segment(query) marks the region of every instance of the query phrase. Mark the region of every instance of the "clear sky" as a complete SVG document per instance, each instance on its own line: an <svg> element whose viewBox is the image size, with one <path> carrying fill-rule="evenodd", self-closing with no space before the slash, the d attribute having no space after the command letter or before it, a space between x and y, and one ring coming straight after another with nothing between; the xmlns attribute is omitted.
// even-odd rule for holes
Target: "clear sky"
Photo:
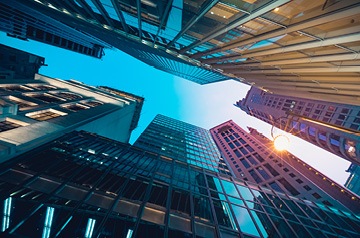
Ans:
<svg viewBox="0 0 360 238"><path fill-rule="evenodd" d="M255 128L269 138L271 129L270 125L246 114L242 110L232 105L245 96L250 87L235 81L227 81L205 85L200 85L158 70L120 51L113 49L105 51L105 55L101 60L33 41L24 41L8 37L0 31L0 43L41 56L45 57L45 63L49 65L41 68L40 73L50 77L64 79L74 79L93 86L108 86L132 93L144 97L145 101L138 126L132 133L131 143L133 143L140 134L157 114L161 114L205 128L209 129L221 123L231 119L240 126L244 128L248 126ZM345 172L351 163L298 138L291 136L290 152L311 165L334 180L343 185L349 174Z"/></svg>

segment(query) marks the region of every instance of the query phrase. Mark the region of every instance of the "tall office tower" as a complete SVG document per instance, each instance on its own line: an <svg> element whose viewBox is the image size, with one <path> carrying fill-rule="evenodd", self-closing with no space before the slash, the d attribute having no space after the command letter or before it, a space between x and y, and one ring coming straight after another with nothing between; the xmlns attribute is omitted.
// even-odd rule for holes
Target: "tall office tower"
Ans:
<svg viewBox="0 0 360 238"><path fill-rule="evenodd" d="M224 158L233 170L235 177L270 188L277 191L286 193L296 197L318 202L330 206L345 209L345 207L356 214L360 214L360 197L333 181L328 177L323 174L293 155L287 152L279 152L275 150L272 142L254 129L250 128L251 133L247 133L244 129L240 128L237 124L230 120L215 127L210 130L213 137Z"/></svg>
<svg viewBox="0 0 360 238"><path fill-rule="evenodd" d="M359 195L360 197L360 166L353 163L352 163L349 168L349 169L345 171L350 173L350 175L345 183L345 187L346 187L353 192Z"/></svg>
<svg viewBox="0 0 360 238"><path fill-rule="evenodd" d="M230 78L265 88L271 92L346 103L354 101L360 105L359 95L358 64L360 60L356 57L359 45L358 17L360 10L360 3L354 0L338 1L323 1L303 0L299 1L283 0L266 0L262 1L246 0L239 1L227 0L218 1L212 0L195 1L191 0L134 1L122 0L69 0L65 1L47 0L28 1L24 0L15 0L27 6L77 29L90 34L139 59L157 68L202 84L224 80Z"/></svg>
<svg viewBox="0 0 360 238"><path fill-rule="evenodd" d="M360 164L360 106L327 102L316 100L272 94L259 89L252 87L247 94L245 98L237 102L236 105L248 114L288 132L322 148L353 163Z"/></svg>
<svg viewBox="0 0 360 238"><path fill-rule="evenodd" d="M1 165L0 185L1 207L4 212L0 217L2 235L13 237L31 236L36 237L139 237L143 238L162 237L204 237L209 238L238 237L357 237L360 229L360 220L358 216L319 204L283 194L274 190L249 184L233 177L215 172L202 164L192 164L183 160L143 150L143 149L85 132L73 132L46 144Z"/></svg>
<svg viewBox="0 0 360 238"><path fill-rule="evenodd" d="M171 118L161 115L157 115L154 119L137 140L134 145L145 150L160 154L172 158L213 171L229 175L232 175L224 161L221 157L219 152L213 140L209 131L205 129Z"/></svg>
<svg viewBox="0 0 360 238"><path fill-rule="evenodd" d="M36 74L35 78L6 78L1 80L0 85L0 155L1 161L9 159L32 148L33 148L73 130L85 130L123 142L128 142L130 137L131 132L137 125L143 101L143 98L121 91L105 87L93 87L74 81L66 81ZM25 59L24 52L18 51L19 55L18 60ZM16 67L8 74L13 75L18 75ZM11 54L3 53L10 56L10 63L15 51L13 48ZM29 58L40 59L30 54Z"/></svg>
<svg viewBox="0 0 360 238"><path fill-rule="evenodd" d="M104 54L104 48L110 48L111 46L104 42L96 38L62 23L33 9L27 7L14 1L1 0L0 3L0 30L8 34L6 35L23 40L33 40L48 44L97 58L101 58ZM64 13L69 14L65 9Z"/></svg>

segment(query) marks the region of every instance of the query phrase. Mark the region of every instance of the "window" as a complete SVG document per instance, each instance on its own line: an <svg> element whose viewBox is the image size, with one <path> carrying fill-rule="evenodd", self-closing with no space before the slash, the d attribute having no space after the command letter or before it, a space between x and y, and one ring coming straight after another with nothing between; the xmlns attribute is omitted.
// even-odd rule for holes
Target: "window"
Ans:
<svg viewBox="0 0 360 238"><path fill-rule="evenodd" d="M89 109L89 108L90 107L79 104L75 103L77 104L71 104L60 106L62 107L75 112L82 110Z"/></svg>
<svg viewBox="0 0 360 238"><path fill-rule="evenodd" d="M34 112L29 113L25 114L26 116L39 121L44 121L52 119L60 116L64 116L68 114L66 113L52 109L47 109L49 110L46 110Z"/></svg>
<svg viewBox="0 0 360 238"><path fill-rule="evenodd" d="M52 95L45 93L41 93L43 94L29 94L25 96L27 96L38 99L44 102L49 103L53 103L65 101L65 100Z"/></svg>
<svg viewBox="0 0 360 238"><path fill-rule="evenodd" d="M258 164L254 159L252 156L247 156L249 157L246 157L249 162L254 165L257 165Z"/></svg>
<svg viewBox="0 0 360 238"><path fill-rule="evenodd" d="M269 184L271 188L275 190L276 191L280 192L284 192L281 188L276 182L273 182Z"/></svg>
<svg viewBox="0 0 360 238"><path fill-rule="evenodd" d="M0 121L0 132L2 132L17 128L23 126L21 125L9 120L9 119L4 120L6 121Z"/></svg>
<svg viewBox="0 0 360 238"><path fill-rule="evenodd" d="M102 105L103 103L98 101L92 100L90 101L83 101L81 102L82 104L87 106L94 107Z"/></svg>
<svg viewBox="0 0 360 238"><path fill-rule="evenodd" d="M325 200L326 201L322 201L322 203L329 206L333 206L329 201Z"/></svg>
<svg viewBox="0 0 360 238"><path fill-rule="evenodd" d="M296 177L295 174L291 173L288 175L293 178Z"/></svg>
<svg viewBox="0 0 360 238"><path fill-rule="evenodd" d="M8 91L15 91L22 92L31 91L32 89L28 87L20 85L10 85L12 86L8 86L0 87L1 90Z"/></svg>
<svg viewBox="0 0 360 238"><path fill-rule="evenodd" d="M301 179L296 179L296 183L297 182L300 184L304 183L303 182Z"/></svg>
<svg viewBox="0 0 360 238"><path fill-rule="evenodd" d="M242 159L240 160L245 167L246 168L250 168L250 166L248 162L244 159Z"/></svg>
<svg viewBox="0 0 360 238"><path fill-rule="evenodd" d="M305 185L304 188L305 190L310 191L312 189L307 185Z"/></svg>
<svg viewBox="0 0 360 238"><path fill-rule="evenodd" d="M266 180L270 179L270 177L266 171L261 167L259 167L255 169L260 173L262 177Z"/></svg>
<svg viewBox="0 0 360 238"><path fill-rule="evenodd" d="M317 193L316 192L312 194L316 199L320 199L322 197Z"/></svg>
<svg viewBox="0 0 360 238"><path fill-rule="evenodd" d="M286 168L282 169L286 172L289 172L289 169Z"/></svg>
<svg viewBox="0 0 360 238"><path fill-rule="evenodd" d="M250 170L249 172L250 174L257 183L261 183L262 181L262 180L257 174L254 170Z"/></svg>
<svg viewBox="0 0 360 238"><path fill-rule="evenodd" d="M44 85L28 85L31 86L33 88L40 90L53 90L57 89L56 87L51 85L47 85L43 84Z"/></svg>
<svg viewBox="0 0 360 238"><path fill-rule="evenodd" d="M280 174L274 169L273 168L270 164L266 163L265 165L264 163L264 167L274 176L278 176Z"/></svg>
<svg viewBox="0 0 360 238"><path fill-rule="evenodd" d="M255 158L261 163L262 162L264 162L264 160L258 153L254 153ZM260 147L259 149L261 149Z"/></svg>
<svg viewBox="0 0 360 238"><path fill-rule="evenodd" d="M13 102L17 104L20 111L22 110L26 110L27 109L38 105L38 104L27 101L13 96L9 96L8 99Z"/></svg>
<svg viewBox="0 0 360 238"><path fill-rule="evenodd" d="M240 150L242 153L243 154L245 155L249 153L248 152L244 147L241 147Z"/></svg>
<svg viewBox="0 0 360 238"><path fill-rule="evenodd" d="M288 182L288 181L283 178L282 178L278 180L285 188L287 190L294 196L301 194Z"/></svg>
<svg viewBox="0 0 360 238"><path fill-rule="evenodd" d="M60 97L64 98L68 100L74 100L82 98L82 96L72 93L65 92L61 92L56 94L57 95Z"/></svg>

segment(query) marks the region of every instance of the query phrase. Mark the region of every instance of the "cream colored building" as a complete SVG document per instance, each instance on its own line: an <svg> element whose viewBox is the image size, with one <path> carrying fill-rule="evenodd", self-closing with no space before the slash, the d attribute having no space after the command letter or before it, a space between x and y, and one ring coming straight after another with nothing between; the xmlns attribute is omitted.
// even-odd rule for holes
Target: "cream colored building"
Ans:
<svg viewBox="0 0 360 238"><path fill-rule="evenodd" d="M66 81L37 74L32 78L14 78L15 66L19 68L25 65L29 65L29 62L24 60L27 53L13 49L9 54L4 53L0 75L5 75L0 82L0 162L4 161L74 130L84 130L125 143L129 141L132 130L137 126L143 102L143 98L111 88L103 87L94 87L72 80ZM5 61L9 58L16 59L10 67Z"/></svg>

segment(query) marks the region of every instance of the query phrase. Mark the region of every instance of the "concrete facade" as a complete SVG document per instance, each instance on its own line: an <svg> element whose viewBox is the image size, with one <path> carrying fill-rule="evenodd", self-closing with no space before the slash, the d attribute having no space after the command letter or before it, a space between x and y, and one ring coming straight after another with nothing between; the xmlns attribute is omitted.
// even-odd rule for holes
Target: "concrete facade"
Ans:
<svg viewBox="0 0 360 238"><path fill-rule="evenodd" d="M143 98L114 89L89 86L76 81L68 81L52 78L39 74L35 74L35 78L7 78L0 81L0 155L1 161L4 161L38 146L73 130L86 130L121 142L128 143L132 130L137 126L143 102ZM15 73L10 75L19 75Z"/></svg>
<svg viewBox="0 0 360 238"><path fill-rule="evenodd" d="M235 105L248 114L288 132L341 157L353 163L360 164L360 106L328 102L303 98L279 95L269 93L254 87L252 87L247 94L245 98L237 102Z"/></svg>
<svg viewBox="0 0 360 238"><path fill-rule="evenodd" d="M230 120L210 129L213 138L224 158L230 166L234 173L235 177L288 194L301 198L322 203L328 206L344 209L345 206L348 210L360 214L360 197L335 182L325 175L321 173L295 156L287 152L278 152L274 147L272 141L266 138L254 129L250 128L250 134Z"/></svg>

